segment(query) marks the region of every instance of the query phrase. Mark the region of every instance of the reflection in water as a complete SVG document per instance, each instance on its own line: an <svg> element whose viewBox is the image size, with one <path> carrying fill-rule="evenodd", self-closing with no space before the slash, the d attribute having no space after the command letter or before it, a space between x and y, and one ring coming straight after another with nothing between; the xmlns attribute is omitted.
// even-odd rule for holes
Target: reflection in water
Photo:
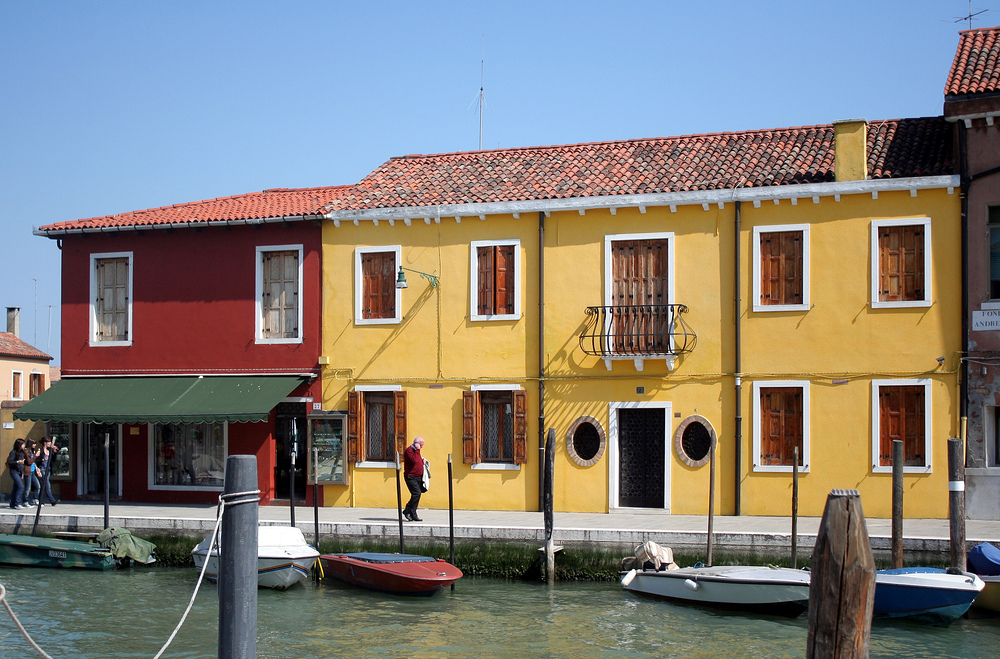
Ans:
<svg viewBox="0 0 1000 659"><path fill-rule="evenodd" d="M624 592L615 583L543 585L464 578L455 587L430 598L403 598L365 591L328 581L320 584L309 582L285 592L259 590L257 655L262 658L337 657L359 658L408 657L601 657L802 657L805 653L807 620L733 614L670 604ZM135 568L105 573L32 569L2 569L0 576L12 608L42 648L53 657L152 657L167 639L185 609L196 579L193 569ZM872 634L871 657L992 657L1000 643L1000 619L974 616L942 629L911 623L877 623ZM189 617L165 656L175 658L216 657L219 609L215 585L205 584ZM0 656L33 657L33 651L0 608Z"/></svg>

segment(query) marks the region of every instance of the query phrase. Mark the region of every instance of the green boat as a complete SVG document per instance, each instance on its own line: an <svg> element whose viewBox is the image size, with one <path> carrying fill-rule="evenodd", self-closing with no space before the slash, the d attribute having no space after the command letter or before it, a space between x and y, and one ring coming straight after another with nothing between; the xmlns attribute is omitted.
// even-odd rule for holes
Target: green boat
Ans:
<svg viewBox="0 0 1000 659"><path fill-rule="evenodd" d="M115 559L111 551L97 544L79 541L37 537L24 535L0 534L0 564L36 567L72 568L106 570L115 568Z"/></svg>

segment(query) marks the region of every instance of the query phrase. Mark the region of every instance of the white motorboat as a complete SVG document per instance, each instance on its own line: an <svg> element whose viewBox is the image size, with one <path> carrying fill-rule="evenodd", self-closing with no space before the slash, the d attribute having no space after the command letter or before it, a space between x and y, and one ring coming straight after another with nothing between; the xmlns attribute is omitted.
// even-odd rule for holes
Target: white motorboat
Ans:
<svg viewBox="0 0 1000 659"><path fill-rule="evenodd" d="M766 566L716 566L667 569L633 569L623 573L621 584L626 590L688 603L760 613L795 616L807 609L809 600L810 572L803 570Z"/></svg>
<svg viewBox="0 0 1000 659"><path fill-rule="evenodd" d="M319 552L305 541L303 534L298 528L289 526L258 526L258 586L280 590L284 590L306 578L319 556ZM216 581L219 573L219 552L217 547L209 553L210 535L200 543L191 551L196 567L200 572L207 558L208 562L205 575L209 580Z"/></svg>

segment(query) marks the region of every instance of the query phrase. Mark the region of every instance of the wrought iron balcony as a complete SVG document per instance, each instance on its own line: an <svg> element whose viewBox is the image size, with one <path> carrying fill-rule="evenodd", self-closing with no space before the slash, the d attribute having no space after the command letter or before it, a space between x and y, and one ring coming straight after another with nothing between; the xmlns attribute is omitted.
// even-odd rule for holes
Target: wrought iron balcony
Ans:
<svg viewBox="0 0 1000 659"><path fill-rule="evenodd" d="M671 370L677 356L691 352L696 345L697 337L684 321L681 315L689 310L682 304L663 305L609 306L594 306L586 308L587 324L580 338L580 346L585 353L602 358L610 371L612 360L633 359L637 369L641 371L644 359L664 359Z"/></svg>

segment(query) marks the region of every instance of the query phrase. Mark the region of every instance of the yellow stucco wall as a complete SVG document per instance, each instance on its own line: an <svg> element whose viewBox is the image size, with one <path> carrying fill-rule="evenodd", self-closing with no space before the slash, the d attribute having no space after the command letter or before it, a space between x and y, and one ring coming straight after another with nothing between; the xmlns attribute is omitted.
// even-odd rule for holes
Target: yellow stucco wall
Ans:
<svg viewBox="0 0 1000 659"><path fill-rule="evenodd" d="M753 381L802 380L809 381L811 465L800 481L800 515L820 515L831 488L858 488L869 516L889 515L891 474L872 473L872 378L931 378L933 437L931 473L906 475L906 516L947 516L946 438L956 433L958 412L956 368L960 339L959 195L924 189L915 198L907 191L825 197L741 206L739 315L742 327L742 461L739 467L742 514L787 515L791 506L791 474L753 471ZM455 506L462 509L537 510L540 465L538 419L538 215L530 213L425 223L418 217L408 226L401 222L324 223L323 281L324 333L323 407L328 410L346 410L348 392L361 385L399 385L407 394L407 438L423 435L435 479L421 504L435 509L447 507L446 456L453 455ZM706 416L718 434L716 512L732 514L736 496L735 435L736 431L734 243L735 204L700 206L628 208L553 213L544 220L545 429L554 428L557 439L554 500L557 511L608 511L618 481L612 404L669 406L665 431L667 507L673 514L704 514L708 508L708 467L688 467L673 450L673 432L689 414ZM646 360L640 373L631 360L614 362L612 370L579 348L586 307L604 305L606 234L671 233L674 247L674 301L690 308L684 319L698 335L697 347L668 370L663 360ZM873 219L926 218L932 221L932 306L924 308L870 309L870 232ZM516 471L477 471L462 463L462 393L474 384L516 384L528 393L527 463ZM810 310L760 313L752 311L752 235L754 225L808 224L810 233ZM355 325L355 246L400 246L403 266L440 276L438 289L411 271L402 297L403 321L397 325ZM470 322L470 241L520 239L521 319ZM395 506L395 470L351 467L349 487L325 487L324 502L335 505ZM566 431L581 415L596 418L607 435L607 447L594 465L580 467L566 451Z"/></svg>

